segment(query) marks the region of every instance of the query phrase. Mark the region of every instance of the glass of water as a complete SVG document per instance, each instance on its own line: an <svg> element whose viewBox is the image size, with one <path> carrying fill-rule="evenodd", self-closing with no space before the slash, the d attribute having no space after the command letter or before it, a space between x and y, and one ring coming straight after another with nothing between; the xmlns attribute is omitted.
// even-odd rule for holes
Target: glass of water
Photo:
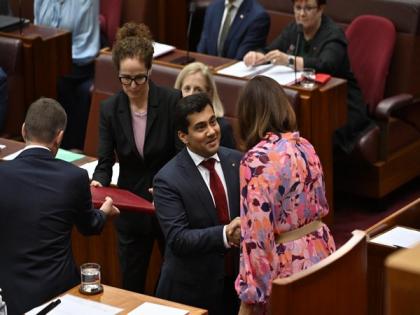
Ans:
<svg viewBox="0 0 420 315"><path fill-rule="evenodd" d="M301 79L300 85L305 88L311 89L315 87L315 77L316 79L315 69L309 68L304 68L302 72Z"/></svg>
<svg viewBox="0 0 420 315"><path fill-rule="evenodd" d="M101 274L100 265L96 263L86 263L80 266L81 272L81 281L80 292L84 294L96 294L102 292L103 288L101 284Z"/></svg>

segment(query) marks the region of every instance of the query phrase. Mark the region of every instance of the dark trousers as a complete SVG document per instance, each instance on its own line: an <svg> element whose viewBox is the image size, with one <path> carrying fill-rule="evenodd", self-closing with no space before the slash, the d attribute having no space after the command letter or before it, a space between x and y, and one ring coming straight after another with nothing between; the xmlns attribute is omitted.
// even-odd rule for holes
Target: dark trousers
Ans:
<svg viewBox="0 0 420 315"><path fill-rule="evenodd" d="M236 315L238 314L240 302L236 291L234 287L234 285L236 278L235 276L225 276L224 281L223 298L222 302L223 308L223 313L220 314L223 315Z"/></svg>
<svg viewBox="0 0 420 315"><path fill-rule="evenodd" d="M94 73L94 62L84 65L78 65L73 63L71 73L68 75L60 77L58 81L58 100L65 110L67 114L67 126L62 143L62 147L66 149L83 149L86 130L90 107L91 95L91 88L93 83Z"/></svg>
<svg viewBox="0 0 420 315"><path fill-rule="evenodd" d="M163 237L157 220L155 216L143 214L126 212L122 212L118 219L115 222L118 234L119 256L120 264L122 275L122 285L124 289L140 293L144 293L147 274L150 259L155 239L159 241L161 251L163 247Z"/></svg>

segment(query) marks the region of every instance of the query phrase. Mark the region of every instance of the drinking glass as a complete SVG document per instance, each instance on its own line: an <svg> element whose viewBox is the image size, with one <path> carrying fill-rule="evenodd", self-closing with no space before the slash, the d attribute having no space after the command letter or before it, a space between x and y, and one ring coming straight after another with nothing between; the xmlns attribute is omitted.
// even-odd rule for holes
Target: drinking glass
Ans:
<svg viewBox="0 0 420 315"><path fill-rule="evenodd" d="M101 284L101 268L99 264L95 263L86 263L80 266L81 274L81 282L80 291L81 293L90 295L99 293L103 291L103 288Z"/></svg>
<svg viewBox="0 0 420 315"><path fill-rule="evenodd" d="M316 76L315 75L315 70L311 68L304 68L301 75L301 81L300 83L302 87L306 88L311 89L315 87L315 80Z"/></svg>

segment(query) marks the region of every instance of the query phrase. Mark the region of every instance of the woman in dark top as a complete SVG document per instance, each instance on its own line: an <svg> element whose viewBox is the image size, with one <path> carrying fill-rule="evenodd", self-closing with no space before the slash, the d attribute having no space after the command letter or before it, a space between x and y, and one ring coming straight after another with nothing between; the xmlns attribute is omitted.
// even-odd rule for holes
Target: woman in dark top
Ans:
<svg viewBox="0 0 420 315"><path fill-rule="evenodd" d="M112 168L117 156L120 167L118 182L118 187L129 190L151 202L152 196L148 190L152 185L153 176L176 154L176 135L173 121L175 105L181 97L181 93L175 90L157 86L149 80L153 54L153 47L149 29L143 24L127 23L117 32L117 40L113 48L113 62L118 72L122 90L102 103L100 111L100 134L98 156L98 164L94 173L91 185L96 186L106 186L110 184L112 173ZM122 212L116 223L119 245L119 254L124 288L132 291L143 292L150 257L154 240L161 233L155 216L129 212Z"/></svg>
<svg viewBox="0 0 420 315"><path fill-rule="evenodd" d="M298 70L305 68L314 68L316 72L327 73L333 76L346 79L348 84L347 102L348 106L348 120L346 125L336 131L334 141L344 152L349 153L353 148L358 138L364 131L372 126L373 122L369 119L363 97L352 72L347 52L347 42L343 31L328 17L323 14L326 0L292 0L296 22L289 24L275 40L267 47L261 51L256 52L252 51L245 55L244 62L248 65L256 65L267 62L294 67ZM302 34L298 42L298 35L301 30Z"/></svg>

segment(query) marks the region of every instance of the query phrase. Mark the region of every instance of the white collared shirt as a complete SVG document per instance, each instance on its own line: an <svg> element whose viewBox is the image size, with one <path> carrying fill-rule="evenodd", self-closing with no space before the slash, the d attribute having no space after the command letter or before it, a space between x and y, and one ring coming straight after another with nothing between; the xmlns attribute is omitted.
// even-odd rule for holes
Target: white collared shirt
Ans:
<svg viewBox="0 0 420 315"><path fill-rule="evenodd" d="M210 173L208 169L201 165L201 162L207 159L193 152L187 147L187 151L189 154L200 173L204 181L205 182L214 202L214 198L210 186ZM219 157L218 157L217 153L208 158L213 158L216 160L215 165L215 170L219 177L223 185L227 199L228 210L229 208L229 200L226 183ZM223 229L223 238L224 244L226 248L230 248L226 235L226 224ZM230 211L228 211L229 216L230 218Z"/></svg>
<svg viewBox="0 0 420 315"><path fill-rule="evenodd" d="M221 34L225 19L226 19L228 5L230 2L229 0L225 0L225 7L223 15L219 29L218 40L217 42L219 47L220 44L220 38ZM234 7L232 10L232 14L231 25L233 23L240 6L244 0L235 0L231 2Z"/></svg>
<svg viewBox="0 0 420 315"><path fill-rule="evenodd" d="M48 147L40 145L28 145L23 148L25 149L22 149L22 152L29 149L38 148L45 149L49 151L51 151Z"/></svg>

